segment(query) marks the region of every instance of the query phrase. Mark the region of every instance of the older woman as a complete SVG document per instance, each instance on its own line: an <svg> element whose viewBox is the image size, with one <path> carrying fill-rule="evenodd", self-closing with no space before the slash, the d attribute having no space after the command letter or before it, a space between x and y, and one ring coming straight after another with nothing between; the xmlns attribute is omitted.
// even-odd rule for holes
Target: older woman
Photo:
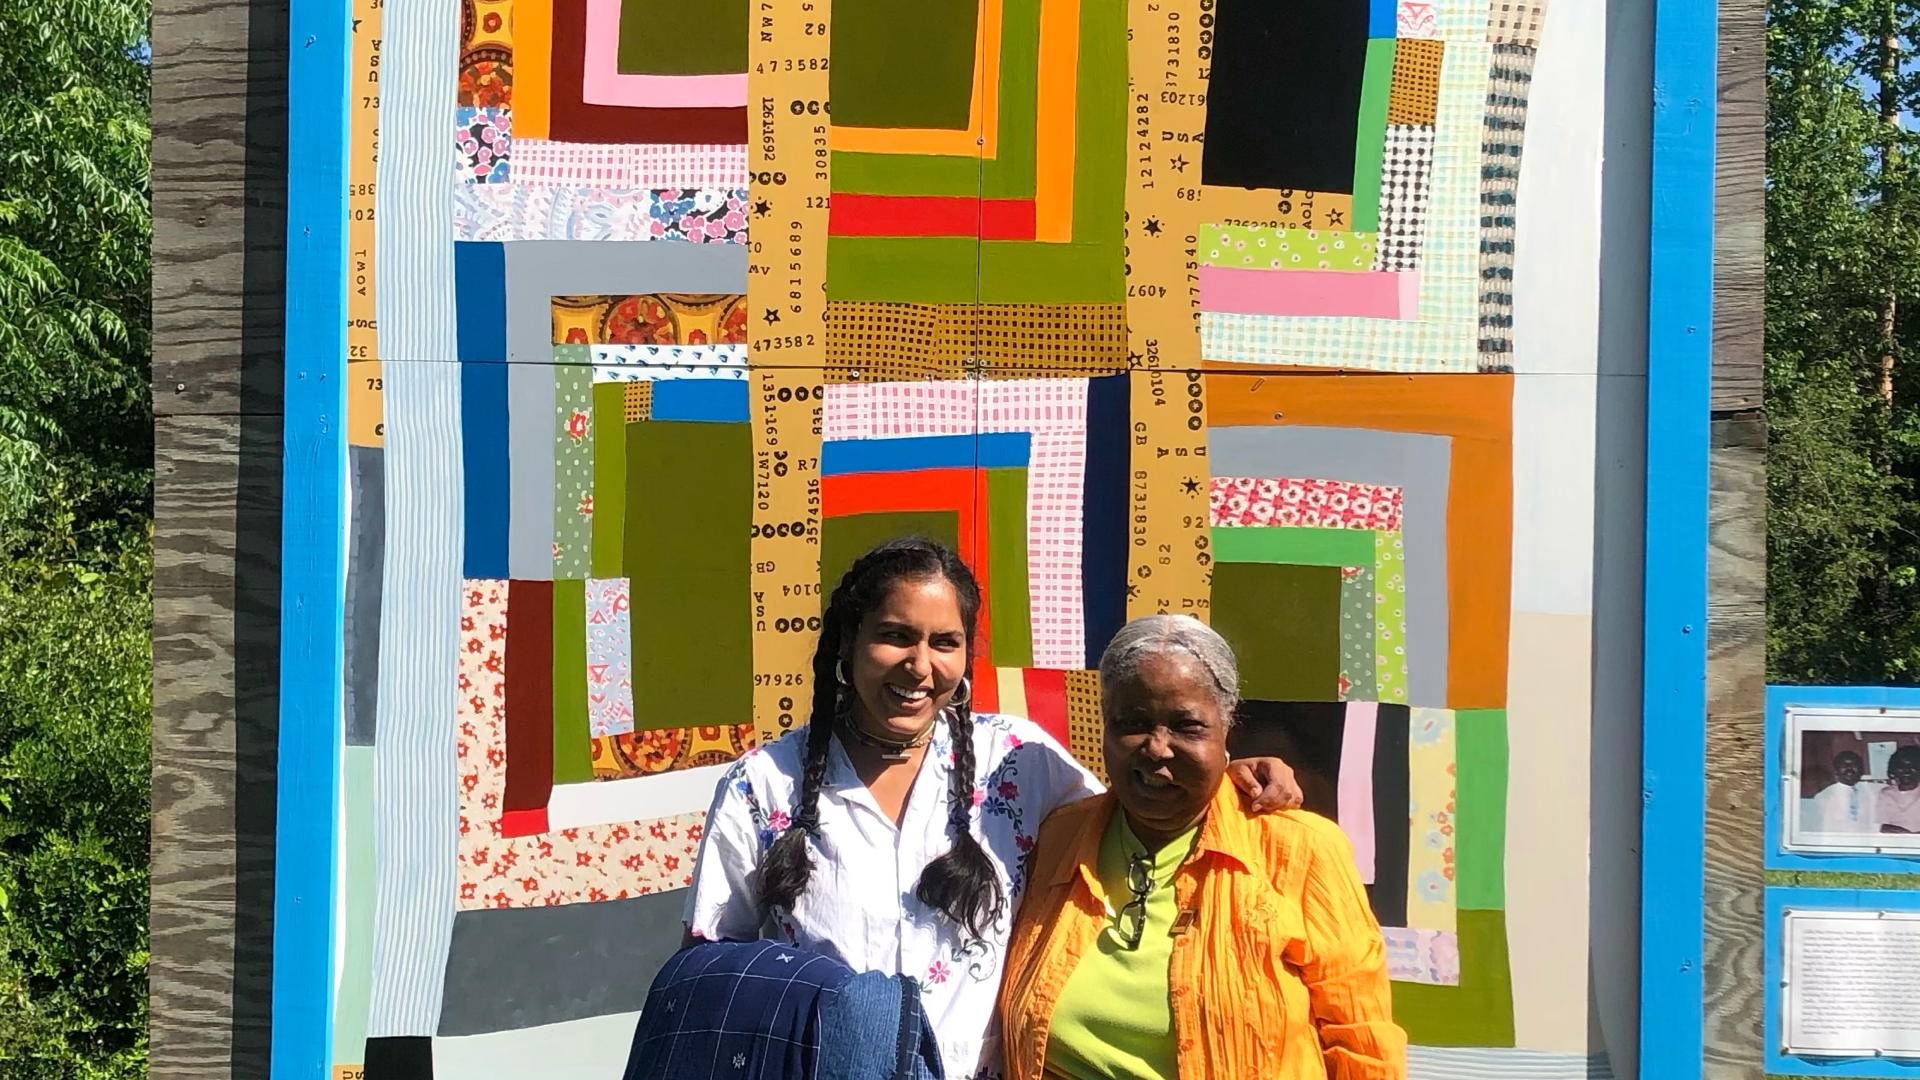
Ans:
<svg viewBox="0 0 1920 1080"><path fill-rule="evenodd" d="M1231 650L1218 634L1189 616L1152 616L1127 625L1101 660L1108 793L1061 808L1043 824L1032 859L1030 885L1011 938L1000 1005L1009 1080L1161 1080L1256 1076L1271 1080L1402 1080L1406 1074L1406 1035L1394 1025L1382 938L1342 831L1333 822L1300 810L1250 817L1223 778L1239 677Z"/></svg>
<svg viewBox="0 0 1920 1080"><path fill-rule="evenodd" d="M881 545L855 561L829 599L813 664L814 698L809 725L742 757L719 783L699 849L686 908L687 937L711 942L752 940L765 930L793 947L820 952L857 970L907 975L918 980L949 1079L996 1074L1002 1054L994 1013L1011 914L1027 884L1022 862L1041 821L1055 809L1100 790L1098 782L1037 725L1023 718L971 711L968 678L982 599L976 579L956 554L928 540L900 540ZM1299 803L1289 769L1275 758L1235 762L1235 781L1254 793L1256 810Z"/></svg>

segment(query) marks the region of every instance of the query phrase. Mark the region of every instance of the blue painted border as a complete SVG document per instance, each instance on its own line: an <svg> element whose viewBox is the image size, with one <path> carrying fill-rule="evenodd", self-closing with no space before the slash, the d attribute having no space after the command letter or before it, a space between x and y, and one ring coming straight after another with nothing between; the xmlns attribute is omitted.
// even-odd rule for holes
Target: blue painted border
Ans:
<svg viewBox="0 0 1920 1080"><path fill-rule="evenodd" d="M1647 410L1641 923L1640 1079L1697 1080L1703 1072L1703 993L1708 511L1717 60L1717 4L1711 0L1656 0L1654 30Z"/></svg>
<svg viewBox="0 0 1920 1080"><path fill-rule="evenodd" d="M1781 1050L1782 913L1786 906L1815 908L1920 911L1920 891L1768 888L1765 900L1765 1072L1771 1074L1877 1078L1881 1080L1920 1080L1920 1062L1909 1059L1905 1063L1881 1058L1814 1058L1784 1055Z"/></svg>
<svg viewBox="0 0 1920 1080"><path fill-rule="evenodd" d="M278 748L271 1052L271 1080L328 1080L331 1075L336 806L342 740L346 477L345 422L347 164L351 9L346 0L291 0L289 17L289 106L288 203L279 744Z"/></svg>
<svg viewBox="0 0 1920 1080"><path fill-rule="evenodd" d="M1772 870L1920 874L1920 854L1906 856L1823 854L1785 851L1781 849L1785 810L1781 802L1784 755L1784 713L1789 706L1812 708L1887 708L1920 709L1920 689L1906 688L1768 686L1766 704L1765 867ZM1919 1072L1903 1074L1920 1077Z"/></svg>

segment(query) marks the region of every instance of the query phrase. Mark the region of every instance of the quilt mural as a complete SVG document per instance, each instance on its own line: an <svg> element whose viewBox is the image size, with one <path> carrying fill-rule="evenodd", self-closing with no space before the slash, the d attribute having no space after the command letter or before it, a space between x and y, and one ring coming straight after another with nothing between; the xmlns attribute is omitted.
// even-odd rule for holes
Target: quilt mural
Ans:
<svg viewBox="0 0 1920 1080"><path fill-rule="evenodd" d="M727 763L804 721L822 595L866 546L908 533L948 542L976 569L985 597L974 679L979 707L1028 715L1099 769L1098 656L1127 617L1172 610L1209 620L1239 651L1248 701L1234 749L1293 761L1312 807L1343 825L1389 943L1397 1018L1413 1037L1413 1076L1574 1078L1608 1073L1589 983L1586 828L1591 679L1598 130L1597 0L1175 0L711 0L356 0L349 288L350 522L334 1030L335 1077L617 1078L649 979L681 939L680 911L706 806Z"/></svg>

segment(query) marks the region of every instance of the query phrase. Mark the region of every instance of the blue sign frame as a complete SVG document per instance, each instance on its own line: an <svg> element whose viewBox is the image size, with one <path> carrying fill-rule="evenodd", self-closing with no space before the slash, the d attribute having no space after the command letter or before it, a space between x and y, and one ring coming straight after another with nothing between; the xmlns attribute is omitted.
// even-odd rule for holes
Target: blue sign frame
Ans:
<svg viewBox="0 0 1920 1080"><path fill-rule="evenodd" d="M1786 808L1782 803L1782 757L1785 745L1785 714L1788 707L1866 709L1876 708L1920 710L1920 689L1906 688L1768 686L1766 704L1765 867L1772 870L1920 875L1920 851L1910 855L1876 855L1787 851L1783 848Z"/></svg>
<svg viewBox="0 0 1920 1080"><path fill-rule="evenodd" d="M1920 891L1768 888L1765 903L1765 1072L1770 1075L1787 1075L1873 1078L1877 1080L1920 1080L1920 1059L1862 1058L1820 1058L1785 1054L1782 1049L1782 938L1784 910L1789 906L1841 910L1892 910L1920 912Z"/></svg>

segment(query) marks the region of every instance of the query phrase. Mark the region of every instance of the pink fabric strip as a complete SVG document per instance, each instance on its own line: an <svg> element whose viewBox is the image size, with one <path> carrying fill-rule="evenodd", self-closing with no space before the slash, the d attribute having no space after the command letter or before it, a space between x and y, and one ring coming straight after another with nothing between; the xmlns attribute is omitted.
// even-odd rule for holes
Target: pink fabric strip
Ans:
<svg viewBox="0 0 1920 1080"><path fill-rule="evenodd" d="M1348 838L1363 882L1367 884L1375 884L1375 824L1373 812L1372 773L1378 704L1370 702L1350 702L1346 705L1337 792L1339 824Z"/></svg>
<svg viewBox="0 0 1920 1080"><path fill-rule="evenodd" d="M1284 316L1335 316L1409 320L1415 313L1406 309L1407 280L1416 276L1407 272L1376 272L1362 273L1310 270L1266 270L1203 266L1199 270L1201 308L1207 312ZM1418 288L1414 281L1411 294L1417 302Z"/></svg>
<svg viewBox="0 0 1920 1080"><path fill-rule="evenodd" d="M1077 669L1085 663L1085 630L1080 571L1085 469L1087 379L1073 378L970 382L956 381L827 385L823 414L823 433L826 441L1025 431L1034 435L1028 477L1028 580L1034 663L1039 668Z"/></svg>
<svg viewBox="0 0 1920 1080"><path fill-rule="evenodd" d="M581 100L587 103L611 106L667 108L736 107L747 104L747 74L743 73L703 75L663 75L623 74L618 69L620 0L588 0L586 52Z"/></svg>

